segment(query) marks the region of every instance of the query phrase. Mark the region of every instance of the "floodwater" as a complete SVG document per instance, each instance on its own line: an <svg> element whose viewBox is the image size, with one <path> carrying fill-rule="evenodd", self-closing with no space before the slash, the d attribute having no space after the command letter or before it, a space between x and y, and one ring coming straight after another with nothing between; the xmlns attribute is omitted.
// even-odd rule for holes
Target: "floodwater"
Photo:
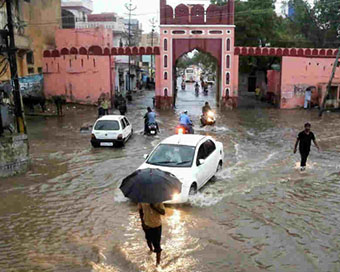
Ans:
<svg viewBox="0 0 340 272"><path fill-rule="evenodd" d="M327 113L319 120L317 111L291 110L281 110L265 107L241 108L231 111L217 111L217 123L215 127L199 128L200 108L207 99L214 106L214 92L210 91L209 96L195 97L192 84L186 91L178 91L177 109L158 113L161 131L159 137L153 138L142 136L144 108L152 104L152 92L136 95L127 115L133 123L135 134L124 148L106 148L94 149L89 145L90 133L80 133L80 127L96 120L96 109L87 107L68 108L65 117L59 119L32 117L28 120L32 166L30 171L23 176L0 180L0 271L204 271L340 271L340 113ZM142 232L136 206L125 199L118 189L121 179L136 169L143 162L143 154L150 152L157 143L174 132L179 111L188 109L196 125L196 132L211 136L224 143L225 161L222 171L185 205L167 207L163 228L163 257L161 267L155 268L155 255L150 256ZM309 159L307 172L300 174L298 167L299 156L292 153L295 137L306 121L310 121L322 149L320 154L313 148Z"/></svg>

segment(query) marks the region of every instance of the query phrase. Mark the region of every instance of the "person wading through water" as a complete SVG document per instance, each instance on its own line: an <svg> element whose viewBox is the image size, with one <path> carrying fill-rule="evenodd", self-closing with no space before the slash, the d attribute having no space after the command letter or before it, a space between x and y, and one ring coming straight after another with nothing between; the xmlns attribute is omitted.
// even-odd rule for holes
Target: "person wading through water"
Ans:
<svg viewBox="0 0 340 272"><path fill-rule="evenodd" d="M321 150L320 149L317 143L314 135L311 131L311 124L307 122L304 126L304 131L300 132L298 135L295 145L294 150L294 155L297 151L297 147L299 144L299 150L301 157L301 171L305 171L307 159L310 153L311 141L313 141L319 152Z"/></svg>
<svg viewBox="0 0 340 272"><path fill-rule="evenodd" d="M145 233L145 237L147 241L148 246L151 252L156 252L156 266L160 265L161 255L161 251L162 251L160 243L161 243L162 226L162 222L161 215L165 215L165 206L161 203L153 204L143 203L139 203L138 208L142 224L142 227Z"/></svg>

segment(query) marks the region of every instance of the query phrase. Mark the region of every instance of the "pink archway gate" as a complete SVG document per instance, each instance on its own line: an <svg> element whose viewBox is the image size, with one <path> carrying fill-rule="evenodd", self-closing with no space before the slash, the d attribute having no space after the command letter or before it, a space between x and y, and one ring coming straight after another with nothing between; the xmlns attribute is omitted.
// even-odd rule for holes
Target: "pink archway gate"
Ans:
<svg viewBox="0 0 340 272"><path fill-rule="evenodd" d="M161 45L160 50L160 57L156 59L156 106L159 108L170 108L173 104L173 98L176 85L176 61L184 54L196 49L212 55L217 60L217 104L228 105L231 107L236 107L238 94L236 89L238 78L238 59L234 55L234 37L235 33L234 18L234 0L229 0L227 4L223 6L211 5L205 10L202 5L198 5L188 6L181 4L174 8L168 5L165 0L160 0L160 41Z"/></svg>

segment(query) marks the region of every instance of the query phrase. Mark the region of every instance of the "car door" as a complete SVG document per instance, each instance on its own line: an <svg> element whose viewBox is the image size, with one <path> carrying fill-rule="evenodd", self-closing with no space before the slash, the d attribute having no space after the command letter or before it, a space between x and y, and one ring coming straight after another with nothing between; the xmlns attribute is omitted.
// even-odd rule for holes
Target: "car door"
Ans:
<svg viewBox="0 0 340 272"><path fill-rule="evenodd" d="M203 143L205 150L206 154L205 163L204 162L206 173L207 171L207 177L206 182L212 177L213 177L216 172L217 167L218 163L218 158L217 154L218 152L216 146L216 145L210 138Z"/></svg>
<svg viewBox="0 0 340 272"><path fill-rule="evenodd" d="M127 137L127 133L126 124L124 120L124 118L120 119L120 120L122 131L123 139L126 139Z"/></svg>
<svg viewBox="0 0 340 272"><path fill-rule="evenodd" d="M125 116L124 119L124 120L126 124L127 136L128 138L130 136L132 131L132 127L129 121Z"/></svg>
<svg viewBox="0 0 340 272"><path fill-rule="evenodd" d="M196 171L196 180L199 188L204 185L208 177L208 172L206 171L205 162L204 164L200 164L199 160L201 159L205 160L206 156L206 152L205 148L204 143L200 143L202 144L198 147L198 150L195 163Z"/></svg>

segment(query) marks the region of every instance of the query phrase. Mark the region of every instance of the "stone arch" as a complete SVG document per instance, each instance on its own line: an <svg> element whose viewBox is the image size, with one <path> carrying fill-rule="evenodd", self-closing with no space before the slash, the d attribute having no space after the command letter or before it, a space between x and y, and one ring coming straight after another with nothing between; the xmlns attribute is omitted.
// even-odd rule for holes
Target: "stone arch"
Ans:
<svg viewBox="0 0 340 272"><path fill-rule="evenodd" d="M250 48L249 49L249 55L254 55L255 53L255 51L253 47L252 47Z"/></svg>
<svg viewBox="0 0 340 272"><path fill-rule="evenodd" d="M276 55L279 56L283 56L283 51L280 47L276 52Z"/></svg>
<svg viewBox="0 0 340 272"><path fill-rule="evenodd" d="M325 49L321 49L319 53L320 56L325 56L326 54L326 50Z"/></svg>
<svg viewBox="0 0 340 272"><path fill-rule="evenodd" d="M160 53L160 49L157 45L155 48L154 46L153 52L155 55L159 55Z"/></svg>
<svg viewBox="0 0 340 272"><path fill-rule="evenodd" d="M132 55L132 51L130 47L126 47L125 50L124 54L125 52L125 55Z"/></svg>
<svg viewBox="0 0 340 272"><path fill-rule="evenodd" d="M92 55L102 55L103 53L103 51L101 47L99 46L91 46L88 51L89 54Z"/></svg>
<svg viewBox="0 0 340 272"><path fill-rule="evenodd" d="M77 55L78 53L78 49L74 47L73 46L70 50L70 54L73 55Z"/></svg>
<svg viewBox="0 0 340 272"><path fill-rule="evenodd" d="M318 49L313 49L312 52L313 57L314 56L318 56L319 52Z"/></svg>
<svg viewBox="0 0 340 272"><path fill-rule="evenodd" d="M204 24L204 15L205 11L203 6L201 5L197 5L197 4L193 6L191 10L191 24Z"/></svg>
<svg viewBox="0 0 340 272"><path fill-rule="evenodd" d="M235 56L236 55L239 55L240 53L240 48L238 47L236 47L234 51Z"/></svg>
<svg viewBox="0 0 340 272"><path fill-rule="evenodd" d="M69 49L65 48L62 48L60 52L61 55L69 55Z"/></svg>
<svg viewBox="0 0 340 272"><path fill-rule="evenodd" d="M110 49L106 47L107 48L104 48L103 54L107 56L109 56L111 54Z"/></svg>
<svg viewBox="0 0 340 272"><path fill-rule="evenodd" d="M139 55L139 52L138 47L134 46L132 49L132 54L135 55Z"/></svg>
<svg viewBox="0 0 340 272"><path fill-rule="evenodd" d="M111 55L118 55L118 49L116 47L112 47L114 48L111 48Z"/></svg>
<svg viewBox="0 0 340 272"><path fill-rule="evenodd" d="M152 47L148 46L146 49L146 54L148 55L152 55L153 53Z"/></svg>
<svg viewBox="0 0 340 272"><path fill-rule="evenodd" d="M304 50L300 48L299 50L298 48L297 55L299 56L303 56L304 54Z"/></svg>
<svg viewBox="0 0 340 272"><path fill-rule="evenodd" d="M139 54L141 55L145 55L146 51L145 47L140 47L139 50Z"/></svg>
<svg viewBox="0 0 340 272"><path fill-rule="evenodd" d="M297 50L294 48L290 50L290 55L293 56L297 56Z"/></svg>
<svg viewBox="0 0 340 272"><path fill-rule="evenodd" d="M262 51L262 55L266 56L269 55L269 52L268 48L264 48Z"/></svg>
<svg viewBox="0 0 340 272"><path fill-rule="evenodd" d="M60 55L59 51L55 49L55 50L52 51L52 57L60 57Z"/></svg>
<svg viewBox="0 0 340 272"><path fill-rule="evenodd" d="M84 47L80 47L79 52L80 55L87 55L88 53L87 49Z"/></svg>
<svg viewBox="0 0 340 272"><path fill-rule="evenodd" d="M305 50L305 55L307 56L311 56L312 54L311 48L310 50L309 48Z"/></svg>
<svg viewBox="0 0 340 272"><path fill-rule="evenodd" d="M45 50L43 53L43 57L46 58L52 57L51 56L51 52L49 50Z"/></svg>
<svg viewBox="0 0 340 272"><path fill-rule="evenodd" d="M184 4L179 4L175 9L175 23L178 24L189 24L189 8L188 6Z"/></svg>
<svg viewBox="0 0 340 272"><path fill-rule="evenodd" d="M327 56L332 56L333 54L333 50L332 49L328 49L327 52Z"/></svg>

